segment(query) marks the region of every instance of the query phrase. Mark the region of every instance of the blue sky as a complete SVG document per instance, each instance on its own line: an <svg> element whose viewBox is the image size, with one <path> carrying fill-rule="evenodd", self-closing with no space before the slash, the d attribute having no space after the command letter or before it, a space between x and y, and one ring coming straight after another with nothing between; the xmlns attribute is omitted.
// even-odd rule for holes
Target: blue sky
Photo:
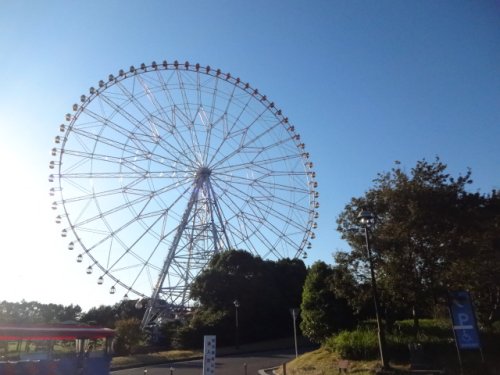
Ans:
<svg viewBox="0 0 500 375"><path fill-rule="evenodd" d="M335 219L351 197L361 195L370 188L377 173L389 170L397 159L409 170L420 159L432 160L438 155L454 176L472 169L474 182L470 189L484 193L500 188L500 4L496 1L262 1L142 1L25 1L3 0L0 5L0 151L4 167L0 193L3 198L0 233L2 260L0 267L1 300L37 299L43 302L78 303L86 308L103 303L114 303L107 291L99 288L74 261L53 220L48 194L49 154L59 125L79 97L100 80L122 68L165 59L184 61L217 67L249 82L277 105L295 126L311 155L319 181L320 203L317 237L309 254L308 265L316 260L332 261L332 253L338 249L349 250L336 233Z"/></svg>

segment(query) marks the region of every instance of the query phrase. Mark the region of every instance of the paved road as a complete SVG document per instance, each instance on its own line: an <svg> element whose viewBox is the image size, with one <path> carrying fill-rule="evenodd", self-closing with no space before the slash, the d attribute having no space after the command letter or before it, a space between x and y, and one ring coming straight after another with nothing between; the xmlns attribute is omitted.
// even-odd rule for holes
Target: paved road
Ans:
<svg viewBox="0 0 500 375"><path fill-rule="evenodd" d="M256 375L260 369L279 366L284 362L291 360L294 357L293 350L275 351L219 357L216 360L216 375ZM202 372L202 360L193 360L195 361L181 362L147 367L147 375L170 375L170 368L174 368L173 375L200 375ZM146 368L142 367L141 368L113 371L111 375L143 375ZM245 362L247 364L246 373L244 367Z"/></svg>

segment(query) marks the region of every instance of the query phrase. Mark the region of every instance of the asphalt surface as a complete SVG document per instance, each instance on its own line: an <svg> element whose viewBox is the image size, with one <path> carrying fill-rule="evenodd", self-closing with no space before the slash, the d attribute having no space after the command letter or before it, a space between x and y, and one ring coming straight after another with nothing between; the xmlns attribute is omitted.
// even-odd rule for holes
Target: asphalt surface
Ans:
<svg viewBox="0 0 500 375"><path fill-rule="evenodd" d="M294 358L293 350L280 350L278 351L273 351L225 356L216 358L216 375L257 375L259 370L264 369L281 366L284 362L287 362ZM202 375L202 360L193 360L189 361L172 363L122 370L113 371L111 375L171 375Z"/></svg>

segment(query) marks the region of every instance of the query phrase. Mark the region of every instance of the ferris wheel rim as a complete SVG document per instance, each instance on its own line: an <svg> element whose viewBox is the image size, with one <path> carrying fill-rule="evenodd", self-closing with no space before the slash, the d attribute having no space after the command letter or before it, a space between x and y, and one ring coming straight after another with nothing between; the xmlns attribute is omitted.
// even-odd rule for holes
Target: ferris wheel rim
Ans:
<svg viewBox="0 0 500 375"><path fill-rule="evenodd" d="M65 216L73 233L84 252L92 260L92 266L97 266L102 272L102 276L107 276L115 282L114 286L119 285L127 290L127 294L131 292L145 298L145 293L136 290L113 275L108 268L103 266L82 241L71 220L69 211L65 203L62 178L67 175L62 169L67 142L75 124L88 106L111 87L129 78L155 71L165 70L194 72L218 79L224 80L261 103L265 110L270 112L279 120L278 125L286 127L298 151L304 160L304 169L308 172L301 176L307 178L309 201L307 223L304 228L305 233L293 257L299 256L308 245L310 239L314 236L312 231L314 226L318 208L315 175L312 169L312 164L309 160L309 155L304 150L304 144L300 142L300 138L281 111L276 105L247 83L243 83L239 78L235 78L228 73L224 73L219 69L214 70L208 66L192 65L187 62L181 64L176 61L169 63L165 61L159 65L154 62L149 65L142 64L140 68L131 67L127 72L121 69L117 76L109 75L107 82L100 80L98 88L90 88L90 96L81 96L81 104L73 106L74 114L66 114L66 123L61 125L61 132L64 127L65 136L62 140L60 150L57 178L61 199L55 202L63 206ZM256 235L264 224L260 222L260 226L253 227L249 235ZM243 181L234 182L233 187L237 184L244 185L244 179L240 176L230 176L236 181L238 178ZM272 211L271 207L266 207L268 215ZM237 207L238 202L232 202L232 206ZM94 149L91 154L93 159L96 149ZM154 180L148 180L148 183L154 184ZM225 160L218 160L219 165ZM265 237L260 240L265 242ZM127 153L123 148L123 154ZM236 208L230 208L236 212ZM94 197L97 192L93 191ZM234 216L239 213L233 212ZM97 142L94 147L97 147Z"/></svg>

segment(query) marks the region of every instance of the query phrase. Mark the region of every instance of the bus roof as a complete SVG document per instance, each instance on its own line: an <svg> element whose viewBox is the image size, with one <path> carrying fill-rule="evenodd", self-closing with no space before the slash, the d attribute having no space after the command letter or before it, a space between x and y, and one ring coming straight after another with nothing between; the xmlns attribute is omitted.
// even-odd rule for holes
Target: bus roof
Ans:
<svg viewBox="0 0 500 375"><path fill-rule="evenodd" d="M57 340L92 339L111 337L115 334L112 329L92 326L73 324L52 324L48 325L18 324L13 324L11 325L0 325L0 341L15 340Z"/></svg>

